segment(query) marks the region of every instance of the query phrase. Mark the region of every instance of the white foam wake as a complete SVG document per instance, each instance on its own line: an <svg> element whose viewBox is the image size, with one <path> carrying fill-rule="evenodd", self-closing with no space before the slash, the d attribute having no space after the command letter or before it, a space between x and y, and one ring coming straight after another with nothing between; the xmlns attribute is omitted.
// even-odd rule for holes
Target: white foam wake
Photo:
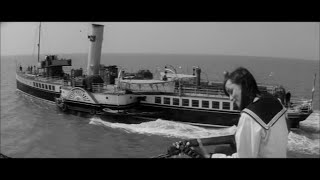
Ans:
<svg viewBox="0 0 320 180"><path fill-rule="evenodd" d="M166 137L172 137L184 139L201 138L218 136L234 134L236 130L236 126L234 126L227 128L205 129L205 128L195 126L177 122L159 119L153 121L136 124L113 123L101 120L99 117L94 117L90 119L90 124L101 125L111 128L121 129L128 133L135 133L149 135L158 135ZM305 154L314 154L319 155L320 151L319 147L320 147L318 138L314 139L310 139L302 134L300 134L290 131L288 138L288 150Z"/></svg>
<svg viewBox="0 0 320 180"><path fill-rule="evenodd" d="M290 132L288 138L288 150L305 154L311 154L320 155L320 144L319 139L310 139L307 137L299 134L293 133L295 132Z"/></svg>
<svg viewBox="0 0 320 180"><path fill-rule="evenodd" d="M236 127L234 126L227 128L211 129L207 129L191 125L170 121L159 119L153 121L136 124L113 123L101 120L99 117L92 117L90 123L91 124L101 124L107 127L114 128L122 129L129 133L136 133L150 135L158 135L168 137L173 137L186 139L195 138L201 138L217 136L233 134L235 133Z"/></svg>
<svg viewBox="0 0 320 180"><path fill-rule="evenodd" d="M320 133L320 112L318 111L314 111L306 120L302 121L298 124L300 124L300 129L301 129L307 132L316 133Z"/></svg>

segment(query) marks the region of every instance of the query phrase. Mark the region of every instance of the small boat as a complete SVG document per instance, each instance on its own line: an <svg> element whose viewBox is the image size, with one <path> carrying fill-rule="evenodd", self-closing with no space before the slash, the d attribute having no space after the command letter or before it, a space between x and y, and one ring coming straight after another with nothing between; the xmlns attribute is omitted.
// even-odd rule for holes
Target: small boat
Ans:
<svg viewBox="0 0 320 180"><path fill-rule="evenodd" d="M309 117L312 112L313 114L313 98L315 89L316 75L315 73L314 75L314 79L312 91L311 99L304 99L295 97L291 99L291 93L289 92L286 93L286 98L285 96L286 102L285 106L287 109L287 114L288 124L290 128L299 128L299 124L300 122L306 120L308 116Z"/></svg>
<svg viewBox="0 0 320 180"><path fill-rule="evenodd" d="M302 100L298 101L294 101L294 103L291 103L287 108L287 115L289 127L294 128L299 128L299 122L303 121L313 112L312 105L312 100Z"/></svg>

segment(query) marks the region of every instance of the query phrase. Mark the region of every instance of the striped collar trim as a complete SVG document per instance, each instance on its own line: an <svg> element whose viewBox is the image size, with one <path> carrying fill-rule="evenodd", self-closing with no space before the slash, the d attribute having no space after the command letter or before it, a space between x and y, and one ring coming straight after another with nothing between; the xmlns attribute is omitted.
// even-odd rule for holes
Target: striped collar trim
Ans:
<svg viewBox="0 0 320 180"><path fill-rule="evenodd" d="M268 124L267 124L263 121L262 120L262 119L253 112L250 110L246 108L241 112L244 112L249 115L255 120L263 127L268 130L269 128L273 126L273 125L287 110L288 109L284 108L276 114Z"/></svg>

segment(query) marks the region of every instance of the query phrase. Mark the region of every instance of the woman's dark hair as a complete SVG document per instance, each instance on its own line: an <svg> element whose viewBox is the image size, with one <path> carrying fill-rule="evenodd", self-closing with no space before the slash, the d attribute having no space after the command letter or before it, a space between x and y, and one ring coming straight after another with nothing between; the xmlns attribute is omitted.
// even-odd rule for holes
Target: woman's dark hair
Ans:
<svg viewBox="0 0 320 180"><path fill-rule="evenodd" d="M241 85L241 91L242 89L241 97L241 101L240 110L242 110L246 107L251 103L253 102L254 98L258 95L260 95L260 92L257 85L256 81L253 76L246 68L240 67L229 74L227 71L224 75L224 82L223 87L224 93L228 96L230 95L227 93L225 85L228 80L235 84Z"/></svg>

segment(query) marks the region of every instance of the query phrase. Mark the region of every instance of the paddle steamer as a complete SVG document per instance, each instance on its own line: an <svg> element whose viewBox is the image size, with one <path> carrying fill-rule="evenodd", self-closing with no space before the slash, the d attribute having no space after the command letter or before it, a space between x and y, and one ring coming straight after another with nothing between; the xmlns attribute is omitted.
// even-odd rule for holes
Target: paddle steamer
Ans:
<svg viewBox="0 0 320 180"><path fill-rule="evenodd" d="M122 90L116 87L115 82L117 75L117 66L110 66L106 67L100 65L101 51L104 25L92 24L91 28L92 34L88 36L90 43L88 58L87 74L84 74L82 68L78 69L72 69L70 74L63 72L63 66L71 66L72 62L71 59L59 59L57 55L49 55L45 56L45 59L39 62L40 42L40 30L39 32L38 55L38 66L29 67L25 70L20 66L16 71L17 90L33 97L50 102L56 103L63 111L72 110L88 112L92 114L100 114L104 108L119 109L124 109L129 108L137 104L138 100L138 97L127 90ZM40 23L39 29L41 29L41 25Z"/></svg>
<svg viewBox="0 0 320 180"><path fill-rule="evenodd" d="M184 74L178 74L172 66L166 66L158 79L150 78L150 73L145 78L143 75L138 77L133 74L127 77L124 71L116 66L105 66L100 63L103 34L103 25L92 24L91 28L92 32L88 37L90 45L88 56L87 72L83 74L83 69L72 69L70 74L64 72L63 67L72 65L71 59L59 59L57 55L49 55L45 56L44 60L39 61L40 43L40 37L38 45L38 66L24 70L17 68L16 78L17 86L17 90L29 95L51 102L55 102L58 107L65 112L69 109L77 111L87 112L91 114L135 116L147 117L154 112L165 112L157 114L157 118L182 122L207 127L223 127L236 125L239 118L240 112L236 107L223 92L223 85L221 82L207 83L201 82L201 69L194 66L192 75ZM273 86L259 85L259 88L262 93L269 93L279 98L288 109L288 121L291 127L298 126L298 122L304 120L312 111L311 105L313 100L309 100L301 104L289 104L286 95L285 89L280 86Z"/></svg>

